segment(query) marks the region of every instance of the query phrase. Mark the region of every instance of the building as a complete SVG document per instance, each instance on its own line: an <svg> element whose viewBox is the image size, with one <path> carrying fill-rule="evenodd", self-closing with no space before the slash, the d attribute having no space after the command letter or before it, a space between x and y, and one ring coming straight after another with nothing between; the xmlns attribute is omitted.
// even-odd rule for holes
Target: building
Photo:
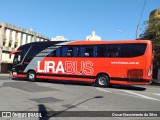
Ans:
<svg viewBox="0 0 160 120"><path fill-rule="evenodd" d="M101 37L97 35L96 35L95 31L92 31L92 34L88 36L86 36L86 41L101 41Z"/></svg>
<svg viewBox="0 0 160 120"><path fill-rule="evenodd" d="M67 39L63 36L56 36L55 38L51 38L51 41L68 41L68 39Z"/></svg>
<svg viewBox="0 0 160 120"><path fill-rule="evenodd" d="M16 26L2 22L0 22L0 73L4 73L9 71L10 69L11 64L13 60L13 55L10 59L9 57L9 53L16 50L18 47L24 44L37 41L48 41L51 39L31 30L26 29Z"/></svg>

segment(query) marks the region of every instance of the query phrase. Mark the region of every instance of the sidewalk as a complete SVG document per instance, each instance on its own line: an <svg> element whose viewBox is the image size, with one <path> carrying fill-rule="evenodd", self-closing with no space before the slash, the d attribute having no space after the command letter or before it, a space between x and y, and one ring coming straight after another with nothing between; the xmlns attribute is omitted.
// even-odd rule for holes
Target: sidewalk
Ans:
<svg viewBox="0 0 160 120"><path fill-rule="evenodd" d="M8 77L6 76L10 77L12 75L9 73L0 73L0 77Z"/></svg>
<svg viewBox="0 0 160 120"><path fill-rule="evenodd" d="M157 79L153 79L151 85L155 85L160 86L160 80L158 81Z"/></svg>

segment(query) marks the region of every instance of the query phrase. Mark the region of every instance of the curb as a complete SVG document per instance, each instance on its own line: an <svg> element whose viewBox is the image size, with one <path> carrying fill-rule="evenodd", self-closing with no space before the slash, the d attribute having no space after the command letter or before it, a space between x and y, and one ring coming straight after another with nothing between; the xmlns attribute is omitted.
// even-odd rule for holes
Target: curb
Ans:
<svg viewBox="0 0 160 120"><path fill-rule="evenodd" d="M160 86L160 81L156 80L158 79L153 79L151 85L155 85Z"/></svg>
<svg viewBox="0 0 160 120"><path fill-rule="evenodd" d="M8 73L4 74L6 73L2 74L0 74L0 77L8 77L6 76L11 77L11 74L6 74Z"/></svg>

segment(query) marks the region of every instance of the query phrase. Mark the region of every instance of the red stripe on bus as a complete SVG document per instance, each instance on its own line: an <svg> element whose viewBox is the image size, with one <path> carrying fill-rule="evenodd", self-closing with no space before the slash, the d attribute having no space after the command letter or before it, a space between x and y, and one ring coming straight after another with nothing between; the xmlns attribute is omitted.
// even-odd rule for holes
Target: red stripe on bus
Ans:
<svg viewBox="0 0 160 120"><path fill-rule="evenodd" d="M13 77L25 78L27 76L23 74L16 74L18 75L12 74Z"/></svg>
<svg viewBox="0 0 160 120"><path fill-rule="evenodd" d="M62 80L76 81L92 82L95 82L95 79L91 79L81 78L72 78L66 77L68 78L63 77L59 77L47 76L36 76L37 78L44 79L49 79Z"/></svg>

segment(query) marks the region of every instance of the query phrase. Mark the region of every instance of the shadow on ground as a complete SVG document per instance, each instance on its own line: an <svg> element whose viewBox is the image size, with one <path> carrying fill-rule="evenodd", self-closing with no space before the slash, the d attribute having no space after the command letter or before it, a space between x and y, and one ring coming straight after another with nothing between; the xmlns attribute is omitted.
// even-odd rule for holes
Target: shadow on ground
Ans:
<svg viewBox="0 0 160 120"><path fill-rule="evenodd" d="M112 88L118 89L127 90L140 91L145 91L146 90L145 86L143 87L136 86L128 85L113 85Z"/></svg>
<svg viewBox="0 0 160 120"><path fill-rule="evenodd" d="M52 80L39 80L38 82L50 83L57 84L72 85L84 86L88 86L99 87L94 83L81 82L73 81L66 81ZM145 85L144 86L144 87L132 85L111 85L110 88L116 89L129 90L142 91L146 90ZM14 79L12 80L19 81L26 81L28 80L22 79ZM156 83L155 85L157 85Z"/></svg>

